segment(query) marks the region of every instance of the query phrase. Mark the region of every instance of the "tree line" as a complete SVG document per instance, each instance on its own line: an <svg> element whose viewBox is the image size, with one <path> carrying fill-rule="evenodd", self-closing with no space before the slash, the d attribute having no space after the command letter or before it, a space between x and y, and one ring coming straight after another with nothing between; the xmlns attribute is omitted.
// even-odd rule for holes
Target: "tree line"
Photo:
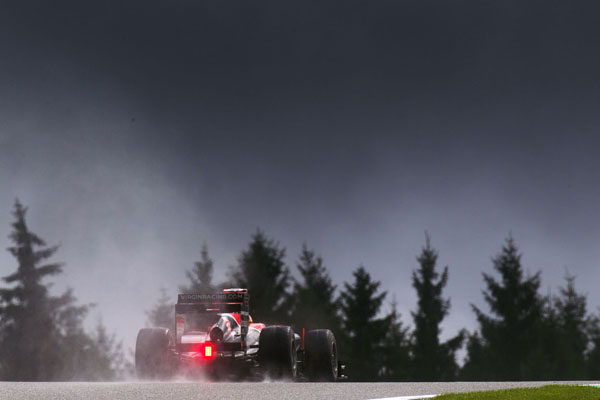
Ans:
<svg viewBox="0 0 600 400"><path fill-rule="evenodd" d="M214 265L206 245L202 247L199 261L188 271L179 291L188 293L213 291L226 287L247 287L251 296L251 314L256 321L291 324L296 330L327 327L335 333L341 358L347 365L349 379L357 381L527 380L563 380L596 379L600 374L600 316L587 310L587 297L576 290L574 276L566 275L564 284L555 295L540 293L541 273L527 274L521 263L521 254L514 239L509 236L492 262L491 270L483 274L483 295L487 310L471 305L479 326L473 331L461 330L457 335L445 341L440 340L440 326L451 310L450 300L443 293L449 279L449 268L438 266L438 254L427 235L410 277L415 293L415 308L411 313L412 325L404 323L395 302L363 265L356 266L350 281L338 286L333 283L323 259L305 244L294 265L295 275L285 261L286 249L259 229L227 272L226 282L213 282ZM16 258L17 270L3 278L0 287L0 379L28 381L75 380L110 380L122 378L128 367L121 345L100 322L92 332L84 330L84 320L93 305L79 305L71 288L57 296L50 295L48 278L61 274L64 264L48 261L58 250L30 230L26 222L27 208L15 201L9 251ZM173 302L176 295L162 289L156 304L148 313L149 325L171 326L174 318ZM466 345L466 357L461 366L457 359L457 351ZM391 303L391 309L384 310L385 303Z"/></svg>
<svg viewBox="0 0 600 400"><path fill-rule="evenodd" d="M540 294L541 272L527 276L521 262L521 254L514 239L509 235L497 256L492 258L492 272L483 274L483 294L488 311L471 305L479 326L472 332L463 329L455 336L445 341L440 340L440 325L450 311L450 300L442 294L449 280L449 267L438 267L438 252L433 248L428 233L411 275L416 301L411 327L404 323L392 298L391 309L386 313L382 307L389 296L381 287L381 282L374 280L365 266L359 266L353 271L352 280L338 288L332 281L322 258L304 244L295 264L297 275L293 275L285 262L286 249L259 229L228 272L227 281L215 285L212 280L214 265L205 244L201 252L201 258L187 274L188 283L179 288L186 292L204 292L228 286L249 288L251 296L251 313L255 320L291 324L295 329L327 327L333 331L339 343L340 358L346 362L350 379L357 381L439 381L462 380L565 380L598 379L600 366L600 316L588 312L586 296L576 291L574 276L567 275L557 295ZM159 325L172 323L172 299L164 294L149 315L151 322ZM466 357L461 366L457 359L457 352L466 344Z"/></svg>

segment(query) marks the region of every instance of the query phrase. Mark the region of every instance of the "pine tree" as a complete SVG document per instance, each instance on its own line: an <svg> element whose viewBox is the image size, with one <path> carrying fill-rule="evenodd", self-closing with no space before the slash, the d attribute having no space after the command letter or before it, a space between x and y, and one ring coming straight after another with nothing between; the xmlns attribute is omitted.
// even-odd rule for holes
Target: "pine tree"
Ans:
<svg viewBox="0 0 600 400"><path fill-rule="evenodd" d="M75 300L72 290L70 288L57 300L64 304L71 304L58 311L55 323L58 333L58 348L63 349L61 359L60 367L54 379L63 381L72 380L91 380L93 373L91 370L90 353L94 348L95 344L84 330L83 323L91 305L79 306L74 306Z"/></svg>
<svg viewBox="0 0 600 400"><path fill-rule="evenodd" d="M383 355L381 360L382 368L380 379L387 381L407 381L412 377L410 352L411 346L409 328L404 326L401 320L401 316L397 309L397 304L394 298L391 306L393 311L386 317L388 328L382 345Z"/></svg>
<svg viewBox="0 0 600 400"><path fill-rule="evenodd" d="M326 269L323 265L322 258L315 255L314 251L309 250L304 244L297 267L301 277L301 281L294 279L293 290L291 296L291 319L297 329L305 328L309 329L326 328L331 330L338 337L341 333L340 327L339 306L335 294L336 287L332 282Z"/></svg>
<svg viewBox="0 0 600 400"><path fill-rule="evenodd" d="M88 380L115 376L114 361L123 356L121 350L118 346L111 353L104 353L95 337L91 337L84 331L83 322L91 305L77 305L71 289L58 296L52 296L43 280L62 271L62 263L43 263L57 251L58 247L46 247L45 241L29 230L25 219L27 210L17 199L13 213L15 219L12 232L9 236L13 244L8 250L17 259L18 265L16 272L3 278L4 282L12 286L0 289L0 378L4 380L40 381L84 379ZM97 353L111 359L111 366L103 370L109 375L98 375L99 367Z"/></svg>
<svg viewBox="0 0 600 400"><path fill-rule="evenodd" d="M593 315L589 316L586 332L589 338L589 348L586 354L586 379L596 379L600 374L600 317L597 313Z"/></svg>
<svg viewBox="0 0 600 400"><path fill-rule="evenodd" d="M552 295L550 293L546 296L540 296L540 301L542 310L540 319L534 328L536 340L534 345L530 347L527 358L523 364L522 375L526 380L538 380L557 379L562 375L560 362L562 350L561 346L562 334L556 308L554 307Z"/></svg>
<svg viewBox="0 0 600 400"><path fill-rule="evenodd" d="M262 231L258 230L253 236L248 248L242 252L238 259L238 265L231 270L231 279L233 284L248 289L250 294L251 315L254 320L269 323L284 323L288 322L289 315L286 290L289 285L289 272L284 262L285 248L280 248L278 243L271 239L268 239Z"/></svg>
<svg viewBox="0 0 600 400"><path fill-rule="evenodd" d="M538 293L540 282L540 273L525 277L521 263L521 256L512 237L509 237L500 254L493 259L494 268L500 275L501 279L497 282L491 275L483 274L487 288L484 292L484 297L489 306L493 316L484 314L478 307L472 306L479 322L482 341L481 349L485 363L476 366L481 371L481 375L493 380L523 380L529 379L530 359L535 352L539 336L543 330L542 326L543 300ZM466 368L473 370L474 366L467 364L476 358L469 354Z"/></svg>
<svg viewBox="0 0 600 400"><path fill-rule="evenodd" d="M446 266L440 276L436 270L438 254L431 246L429 234L426 234L426 244L417 260L420 265L419 269L414 271L412 276L413 286L416 290L418 299L418 309L412 313L415 325L413 352L413 378L418 381L427 381L450 380L455 379L458 370L458 366L455 359L455 353L462 344L464 337L462 332L455 337L444 343L440 343L439 339L441 322L448 314L450 306L450 300L442 298L442 291L448 282L448 267Z"/></svg>
<svg viewBox="0 0 600 400"><path fill-rule="evenodd" d="M160 287L160 296L154 307L146 313L148 320L148 325L152 327L162 327L171 328L175 322L175 317L174 313L175 311L174 304L171 297L168 295L167 291L164 287Z"/></svg>
<svg viewBox="0 0 600 400"><path fill-rule="evenodd" d="M342 359L348 360L348 371L350 379L360 381L373 381L378 379L381 368L381 362L384 352L384 343L389 327L389 318L378 318L382 303L387 292L378 293L380 282L372 281L370 275L361 265L353 274L354 280L353 284L344 283L344 289L340 297L343 322L343 329L345 334Z"/></svg>
<svg viewBox="0 0 600 400"><path fill-rule="evenodd" d="M45 247L46 243L39 237L28 229L25 219L26 210L17 199L14 208L13 215L15 219L12 233L8 236L14 244L8 250L18 261L17 271L3 278L4 283L16 285L12 287L0 289L0 296L2 303L0 310L2 321L2 336L0 340L0 356L3 366L4 380L51 380L55 377L56 367L60 363L59 344L59 334L56 328L55 320L57 313L55 306L60 300L49 295L47 286L42 282L43 279L60 273L62 268L60 263L40 264L57 252L58 247Z"/></svg>
<svg viewBox="0 0 600 400"><path fill-rule="evenodd" d="M179 286L182 293L209 293L215 290L215 288L212 283L213 271L213 261L209 256L207 244L203 244L201 251L201 260L194 264L194 269L190 271L186 271L186 275L189 281L188 285Z"/></svg>
<svg viewBox="0 0 600 400"><path fill-rule="evenodd" d="M560 288L560 297L554 299L554 304L560 334L559 339L555 344L554 348L558 354L556 364L560 366L558 375L553 379L566 380L580 380L586 378L585 354L588 346L589 340L587 331L590 321L587 315L587 301L586 296L578 293L575 288L575 277L567 274L565 277L566 285L565 287Z"/></svg>
<svg viewBox="0 0 600 400"><path fill-rule="evenodd" d="M459 373L460 380L467 381L484 381L491 380L492 376L490 375L486 364L490 361L486 359L484 345L478 331L476 331L472 334L468 335L466 348L467 352L465 362Z"/></svg>
<svg viewBox="0 0 600 400"><path fill-rule="evenodd" d="M123 378L126 364L122 349L122 344L117 341L114 334L110 335L103 324L99 321L93 333L88 335L83 329L81 323L77 323L62 338L61 348L63 349L62 368L56 380L97 381L109 381Z"/></svg>
<svg viewBox="0 0 600 400"><path fill-rule="evenodd" d="M108 381L124 378L126 370L128 367L122 349L122 343L117 340L115 334L109 334L101 321L98 321L94 333L91 338L94 344L91 349L91 357L88 358L93 361L91 363L90 373L85 380Z"/></svg>

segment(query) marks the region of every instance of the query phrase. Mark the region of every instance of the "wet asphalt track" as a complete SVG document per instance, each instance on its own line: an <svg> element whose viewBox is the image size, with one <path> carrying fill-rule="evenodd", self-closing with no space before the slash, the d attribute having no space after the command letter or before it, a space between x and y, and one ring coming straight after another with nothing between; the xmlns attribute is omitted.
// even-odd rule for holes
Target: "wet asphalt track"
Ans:
<svg viewBox="0 0 600 400"><path fill-rule="evenodd" d="M120 399L124 400L145 399L209 399L213 400L228 399L242 400L247 399L257 400L284 399L332 399L357 400L457 392L500 389L504 388L538 386L546 384L561 383L583 384L599 382L480 382L428 383L288 383L282 382L260 383L221 383L199 382L139 382L89 383L85 382L71 383L48 383L0 382L0 399L22 400L29 399L61 400L80 399L90 400L99 399Z"/></svg>

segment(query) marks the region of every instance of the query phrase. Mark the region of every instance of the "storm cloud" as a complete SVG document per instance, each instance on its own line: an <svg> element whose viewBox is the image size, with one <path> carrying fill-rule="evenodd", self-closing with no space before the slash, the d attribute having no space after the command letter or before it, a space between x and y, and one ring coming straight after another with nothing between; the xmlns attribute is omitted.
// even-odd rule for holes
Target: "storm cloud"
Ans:
<svg viewBox="0 0 600 400"><path fill-rule="evenodd" d="M447 293L452 299L451 315L445 320L444 337L476 324L468 303L481 304L482 271L491 271L491 259L511 231L524 254L524 264L531 273L542 269L543 286L555 291L568 267L581 291L588 293L592 311L600 302L595 286L600 258L598 128L600 121L600 13L596 2L514 1L479 1L209 2L176 1L0 2L0 212L0 223L8 236L11 207L16 196L29 207L29 226L49 242L63 244L55 259L66 261L65 276L57 279L56 287L72 286L81 301L98 303L98 314L129 346L162 285L174 294L206 241L221 280L258 226L287 247L288 262L293 265L303 241L323 256L336 284L351 279L351 271L362 263L397 301L407 323L416 301L409 277L427 229L443 263L451 268ZM17 265L7 252L0 255L0 273L7 276Z"/></svg>

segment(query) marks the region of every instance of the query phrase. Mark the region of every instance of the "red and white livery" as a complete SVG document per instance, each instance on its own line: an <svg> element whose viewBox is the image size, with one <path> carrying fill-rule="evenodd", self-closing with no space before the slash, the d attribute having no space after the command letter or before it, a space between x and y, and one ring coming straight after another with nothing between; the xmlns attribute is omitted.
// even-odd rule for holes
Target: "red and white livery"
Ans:
<svg viewBox="0 0 600 400"><path fill-rule="evenodd" d="M174 328L145 328L140 330L137 337L135 358L138 377L145 379L165 379L181 373L189 374L204 373L214 379L260 379L264 377L291 379L305 379L319 381L335 381L341 377L340 371L343 367L338 363L336 342L333 333L327 329L319 329L306 332L302 329L302 336L295 334L290 326L254 323L249 313L249 294L247 289L235 288L216 293L179 294L175 310Z"/></svg>

